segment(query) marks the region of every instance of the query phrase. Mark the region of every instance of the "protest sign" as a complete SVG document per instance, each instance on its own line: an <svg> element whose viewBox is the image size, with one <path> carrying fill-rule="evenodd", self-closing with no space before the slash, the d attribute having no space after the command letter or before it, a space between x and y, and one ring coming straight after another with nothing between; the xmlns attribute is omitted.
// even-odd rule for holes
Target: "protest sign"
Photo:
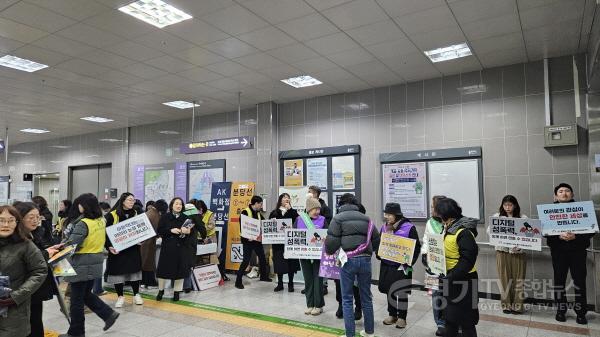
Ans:
<svg viewBox="0 0 600 337"><path fill-rule="evenodd" d="M379 257L386 260L401 264L406 264L410 265L412 262L416 241L412 239L394 235L389 233L382 233L378 253Z"/></svg>
<svg viewBox="0 0 600 337"><path fill-rule="evenodd" d="M262 244L284 244L286 239L285 233L285 229L292 228L292 219L273 219L271 220L264 220L261 222L262 228Z"/></svg>
<svg viewBox="0 0 600 337"><path fill-rule="evenodd" d="M286 235L286 239L284 249L284 258L289 259L312 259L319 260L322 254L323 244L327 235L327 229L286 229L285 233Z"/></svg>
<svg viewBox="0 0 600 337"><path fill-rule="evenodd" d="M340 268L337 264L338 251L333 254L327 254L323 247L320 263L319 276L330 279L340 279Z"/></svg>
<svg viewBox="0 0 600 337"><path fill-rule="evenodd" d="M542 225L542 235L559 235L563 233L570 232L576 234L593 233L598 232L598 225L592 200L582 202L563 203L551 204L537 205L538 215Z"/></svg>
<svg viewBox="0 0 600 337"><path fill-rule="evenodd" d="M424 279L424 287L427 289L435 290L439 290L440 289L439 284L439 276L437 275L427 274L426 272Z"/></svg>
<svg viewBox="0 0 600 337"><path fill-rule="evenodd" d="M443 234L428 234L427 239L428 246L427 255L427 263L430 270L434 275L446 274L446 263L445 258L444 239Z"/></svg>
<svg viewBox="0 0 600 337"><path fill-rule="evenodd" d="M219 270L218 265L213 264L205 265L193 268L192 271L197 288L202 291L208 289L218 286L221 280L221 275Z"/></svg>
<svg viewBox="0 0 600 337"><path fill-rule="evenodd" d="M122 251L130 247L156 236L156 234L146 214L144 213L129 219L128 219L106 228L107 235L113 247L118 251Z"/></svg>
<svg viewBox="0 0 600 337"><path fill-rule="evenodd" d="M542 250L542 225L540 220L523 218L494 217L490 217L489 221L490 227L488 232L490 244L503 247L540 251Z"/></svg>
<svg viewBox="0 0 600 337"><path fill-rule="evenodd" d="M198 244L197 246L196 255L201 255L212 254L217 252L217 243L208 243L204 244Z"/></svg>
<svg viewBox="0 0 600 337"><path fill-rule="evenodd" d="M251 240L260 241L261 227L261 221L257 219L252 218L242 214L240 217L241 229L240 236Z"/></svg>

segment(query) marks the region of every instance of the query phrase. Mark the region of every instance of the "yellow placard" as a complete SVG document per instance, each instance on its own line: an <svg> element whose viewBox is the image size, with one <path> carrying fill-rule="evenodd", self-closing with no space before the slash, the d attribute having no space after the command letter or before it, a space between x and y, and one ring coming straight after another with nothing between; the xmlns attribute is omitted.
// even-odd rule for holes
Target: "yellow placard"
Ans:
<svg viewBox="0 0 600 337"><path fill-rule="evenodd" d="M415 248L416 240L395 235L388 233L382 233L378 254L380 258L397 263L411 265Z"/></svg>
<svg viewBox="0 0 600 337"><path fill-rule="evenodd" d="M241 244L240 227L240 217L241 211L248 207L255 190L255 184L252 182L232 182L231 192L229 214L229 221L227 227L226 261L225 265L226 269L233 270L238 270L243 257L243 252Z"/></svg>

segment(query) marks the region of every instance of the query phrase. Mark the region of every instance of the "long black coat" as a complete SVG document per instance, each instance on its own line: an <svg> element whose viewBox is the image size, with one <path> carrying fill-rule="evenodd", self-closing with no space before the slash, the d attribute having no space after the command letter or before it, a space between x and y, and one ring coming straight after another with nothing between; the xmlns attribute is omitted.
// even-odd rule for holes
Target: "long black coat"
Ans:
<svg viewBox="0 0 600 337"><path fill-rule="evenodd" d="M54 281L52 271L48 265L48 271L47 276L44 282L32 296L32 300L43 301L51 300L58 290ZM49 254L45 249L51 246L53 244L47 240L44 234L45 230L43 227L39 227L31 233L32 237L32 241L40 251L46 261L49 259Z"/></svg>
<svg viewBox="0 0 600 337"><path fill-rule="evenodd" d="M284 259L284 244L272 244L274 271L277 274L281 274L294 273L300 270L299 260L295 259ZM271 212L269 219L291 219L290 227L294 223L296 219L299 215L295 209L290 209L283 215L281 209L276 209Z"/></svg>
<svg viewBox="0 0 600 337"><path fill-rule="evenodd" d="M142 262L140 245L135 245L122 251L115 255L109 252L106 265L106 275L126 275L141 272L141 268ZM125 211L125 216L120 217L119 220L122 221L136 216L136 211L132 209ZM111 213L107 213L105 216L107 227L114 225L114 219ZM105 245L107 249L112 246L112 244L107 236Z"/></svg>
<svg viewBox="0 0 600 337"><path fill-rule="evenodd" d="M182 238L178 235L171 233L171 229L176 228L181 228L185 221L191 219L183 213L177 217L171 213L167 213L161 217L158 228L158 234L162 239L160 255L156 274L158 278L169 279L182 279L189 276L194 261L197 241L196 237L197 233L197 229L193 227L192 232Z"/></svg>

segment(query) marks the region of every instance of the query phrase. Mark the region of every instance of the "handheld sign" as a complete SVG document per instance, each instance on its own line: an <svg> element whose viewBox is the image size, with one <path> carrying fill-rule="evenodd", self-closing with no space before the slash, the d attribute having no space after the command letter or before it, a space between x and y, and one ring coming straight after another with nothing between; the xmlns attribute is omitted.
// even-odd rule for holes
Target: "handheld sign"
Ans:
<svg viewBox="0 0 600 337"><path fill-rule="evenodd" d="M494 217L490 217L489 222L490 223L489 236L490 244L503 247L540 251L542 250L542 225L540 220L523 218Z"/></svg>
<svg viewBox="0 0 600 337"><path fill-rule="evenodd" d="M395 235L388 233L382 233L378 254L380 258L400 264L406 264L411 265L415 248L416 240Z"/></svg>
<svg viewBox="0 0 600 337"><path fill-rule="evenodd" d="M586 201L582 202L563 203L551 204L537 205L538 215L542 225L542 235L559 235L563 233L570 232L576 234L594 233L598 231L598 224L594 209L593 201Z"/></svg>
<svg viewBox="0 0 600 337"><path fill-rule="evenodd" d="M284 249L284 258L289 259L311 259L320 260L321 258L323 247L327 234L327 229L288 229L285 231L286 235L286 239Z"/></svg>
<svg viewBox="0 0 600 337"><path fill-rule="evenodd" d="M247 216L242 213L240 219L241 228L241 232L240 236L251 240L260 241L261 229L261 221Z"/></svg>
<svg viewBox="0 0 600 337"><path fill-rule="evenodd" d="M444 239L443 234L428 234L427 241L428 244L427 249L427 265L432 273L436 275L446 274L446 265L445 256Z"/></svg>
<svg viewBox="0 0 600 337"><path fill-rule="evenodd" d="M146 214L144 213L128 219L106 228L107 235L114 248L118 251L122 251L137 244L147 240L156 236L156 234Z"/></svg>
<svg viewBox="0 0 600 337"><path fill-rule="evenodd" d="M271 220L264 220L261 222L262 228L262 244L284 244L286 240L285 233L285 229L292 228L292 219L273 219Z"/></svg>

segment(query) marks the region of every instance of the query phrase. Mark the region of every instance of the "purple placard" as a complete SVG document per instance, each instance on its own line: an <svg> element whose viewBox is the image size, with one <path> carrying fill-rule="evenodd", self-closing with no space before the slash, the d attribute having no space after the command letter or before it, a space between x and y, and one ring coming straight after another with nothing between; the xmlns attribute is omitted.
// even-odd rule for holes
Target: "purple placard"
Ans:
<svg viewBox="0 0 600 337"><path fill-rule="evenodd" d="M319 276L330 279L340 279L340 268L337 264L337 252L331 255L326 253L325 247L323 247L322 254L320 262Z"/></svg>
<svg viewBox="0 0 600 337"><path fill-rule="evenodd" d="M174 193L175 197L179 197L185 200L187 199L187 163L183 162L176 162L175 165L174 175L175 185L175 189Z"/></svg>
<svg viewBox="0 0 600 337"><path fill-rule="evenodd" d="M143 165L136 165L134 168L133 195L134 194L136 198L142 201L142 203L145 203L144 196L145 198L144 187L144 175L145 169Z"/></svg>
<svg viewBox="0 0 600 337"><path fill-rule="evenodd" d="M197 142L188 142L180 144L180 153L185 154L205 153L212 152L230 151L237 150L243 150L252 149L254 144L254 137L248 136L243 136L241 137L236 137L201 141Z"/></svg>

